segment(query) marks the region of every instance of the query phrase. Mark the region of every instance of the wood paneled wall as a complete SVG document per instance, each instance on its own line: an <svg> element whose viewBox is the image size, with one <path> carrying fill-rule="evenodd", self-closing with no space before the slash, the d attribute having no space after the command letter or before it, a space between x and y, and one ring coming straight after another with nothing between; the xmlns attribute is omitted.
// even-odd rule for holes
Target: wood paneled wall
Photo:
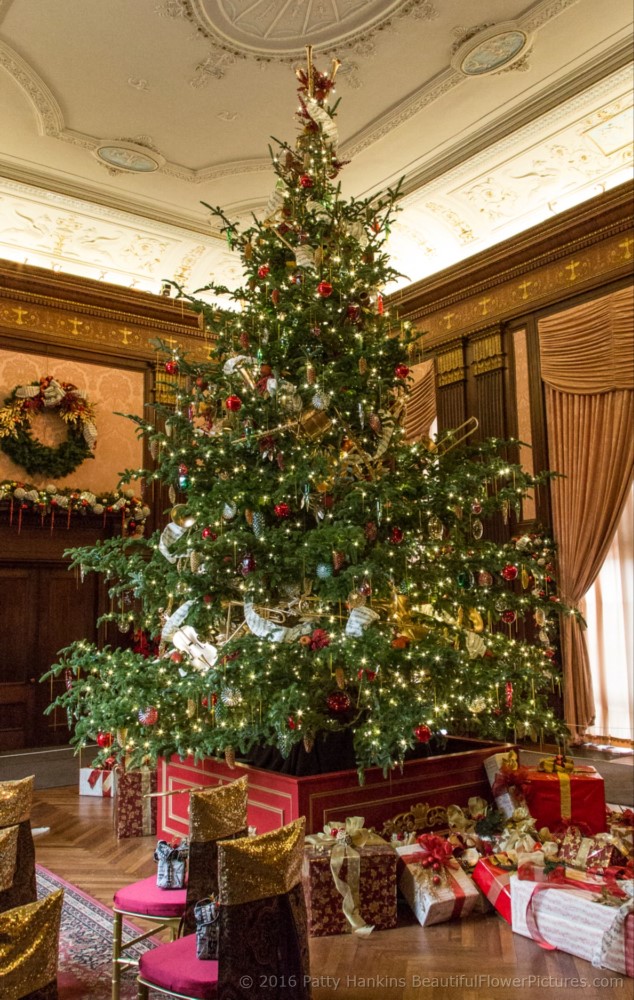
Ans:
<svg viewBox="0 0 634 1000"><path fill-rule="evenodd" d="M422 346L414 360L435 359L438 431L456 428L473 415L480 421L476 437L517 438L532 446L509 456L534 472L548 467L547 435L540 374L537 323L539 317L600 295L633 280L634 238L632 219L633 186L627 183L483 253L401 291L389 299L390 312L401 324L407 321L422 334ZM540 489L533 503L524 506L523 522L550 525L548 492Z"/></svg>

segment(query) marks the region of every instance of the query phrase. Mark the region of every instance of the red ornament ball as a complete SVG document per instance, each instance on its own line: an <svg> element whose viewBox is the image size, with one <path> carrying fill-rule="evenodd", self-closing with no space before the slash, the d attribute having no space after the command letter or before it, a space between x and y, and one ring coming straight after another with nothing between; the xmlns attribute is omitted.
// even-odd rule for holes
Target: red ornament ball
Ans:
<svg viewBox="0 0 634 1000"><path fill-rule="evenodd" d="M284 502L280 502L274 506L274 512L276 516L280 519L284 519L289 517L291 513L290 506Z"/></svg>
<svg viewBox="0 0 634 1000"><path fill-rule="evenodd" d="M515 580L518 575L518 571L517 567L511 564L508 564L502 569L501 574L506 581L511 582Z"/></svg>
<svg viewBox="0 0 634 1000"><path fill-rule="evenodd" d="M170 660L175 663L182 663L184 658L182 652L178 651L175 651L170 654Z"/></svg>
<svg viewBox="0 0 634 1000"><path fill-rule="evenodd" d="M295 730L297 726L295 719L291 716L289 716L287 721L288 727L291 731Z"/></svg>
<svg viewBox="0 0 634 1000"><path fill-rule="evenodd" d="M399 527L394 526L391 530L391 534L389 540L391 544L399 544L403 541L404 535L404 531Z"/></svg>
<svg viewBox="0 0 634 1000"><path fill-rule="evenodd" d="M475 515L479 515L482 511L482 504L478 501L474 501L471 505L471 512Z"/></svg>
<svg viewBox="0 0 634 1000"><path fill-rule="evenodd" d="M345 691L336 691L327 696L327 705L331 714L337 716L345 714L351 708L351 699Z"/></svg>
<svg viewBox="0 0 634 1000"><path fill-rule="evenodd" d="M358 670L357 676L358 680L362 680L365 674L365 679L370 683L374 681L377 675L376 671L369 670L366 668L362 668Z"/></svg>
<svg viewBox="0 0 634 1000"><path fill-rule="evenodd" d="M257 273L260 278L265 278L269 275L270 271L269 265L265 264L259 267Z"/></svg>
<svg viewBox="0 0 634 1000"><path fill-rule="evenodd" d="M103 749L109 748L113 742L113 737L110 732L98 731L96 738L96 742L99 747Z"/></svg>
<svg viewBox="0 0 634 1000"><path fill-rule="evenodd" d="M502 612L501 617L503 622L507 624L513 624L516 620L516 615L515 611L509 609Z"/></svg>
<svg viewBox="0 0 634 1000"><path fill-rule="evenodd" d="M202 529L201 534L202 539L215 541L217 538L217 534L213 531L211 527L207 526Z"/></svg>
<svg viewBox="0 0 634 1000"><path fill-rule="evenodd" d="M432 731L426 724L421 724L413 728L413 733L418 743L428 743L432 736Z"/></svg>
<svg viewBox="0 0 634 1000"><path fill-rule="evenodd" d="M301 187L305 189L309 189L313 187L314 182L312 176L305 174L300 176L299 182Z"/></svg>
<svg viewBox="0 0 634 1000"><path fill-rule="evenodd" d="M164 368L166 373L170 375L174 375L178 374L179 368L177 361L173 360L169 360L165 362Z"/></svg>
<svg viewBox="0 0 634 1000"><path fill-rule="evenodd" d="M203 600L204 604L209 605L213 602L213 598L211 594L205 594L203 598Z"/></svg>
<svg viewBox="0 0 634 1000"><path fill-rule="evenodd" d="M144 709L139 709L138 716L139 723L144 726L150 726L155 725L158 720L158 712L157 708L153 706L150 706Z"/></svg>
<svg viewBox="0 0 634 1000"><path fill-rule="evenodd" d="M241 409L242 405L242 401L239 396L235 395L230 395L225 401L225 407L231 412L237 412Z"/></svg>
<svg viewBox="0 0 634 1000"><path fill-rule="evenodd" d="M323 281L318 284L317 289L319 296L326 298L330 296L333 291L333 287L331 283L326 281Z"/></svg>
<svg viewBox="0 0 634 1000"><path fill-rule="evenodd" d="M397 377L401 379L406 379L410 373L410 369L405 363L401 363L395 366L394 372Z"/></svg>

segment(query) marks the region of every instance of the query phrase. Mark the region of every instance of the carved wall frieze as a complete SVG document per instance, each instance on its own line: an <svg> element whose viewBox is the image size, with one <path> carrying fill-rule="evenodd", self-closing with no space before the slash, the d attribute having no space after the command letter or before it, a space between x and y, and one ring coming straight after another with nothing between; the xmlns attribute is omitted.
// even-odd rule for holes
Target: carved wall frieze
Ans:
<svg viewBox="0 0 634 1000"><path fill-rule="evenodd" d="M199 325L199 318L183 304L121 289L119 309L110 308L112 297L105 288L88 280L74 279L55 288L57 277L40 270L2 264L0 271L0 336L31 343L78 347L85 351L138 361L147 361L155 358L156 352L150 341L159 339L179 347L193 357L204 358L208 353L208 343Z"/></svg>
<svg viewBox="0 0 634 1000"><path fill-rule="evenodd" d="M631 212L632 184L627 184L583 204L430 278L418 282L388 298L390 309L402 321L409 318L417 328L425 330L429 339L426 343L440 343L455 338L457 331L472 332L490 327L492 323L522 315L583 290L631 275L634 258Z"/></svg>

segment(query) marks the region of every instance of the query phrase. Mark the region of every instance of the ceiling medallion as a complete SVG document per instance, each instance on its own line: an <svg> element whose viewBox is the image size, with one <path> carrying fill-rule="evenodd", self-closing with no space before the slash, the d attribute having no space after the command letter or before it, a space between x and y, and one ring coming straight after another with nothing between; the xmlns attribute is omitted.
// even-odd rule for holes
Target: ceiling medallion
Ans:
<svg viewBox="0 0 634 1000"><path fill-rule="evenodd" d="M487 27L471 36L455 48L451 61L453 67L465 76L472 77L479 77L497 73L510 69L516 63L526 56L531 40L531 34L514 22L505 22Z"/></svg>
<svg viewBox="0 0 634 1000"><path fill-rule="evenodd" d="M124 142L117 140L101 140L94 151L94 156L108 167L118 172L151 173L160 169L166 162L164 157L154 150L133 142Z"/></svg>
<svg viewBox="0 0 634 1000"><path fill-rule="evenodd" d="M392 17L412 13L419 7L428 8L430 17L436 14L428 0L331 0L327 5L313 0L285 0L275 4L267 0L179 0L182 10L204 36L217 45L241 56L254 56L265 59L292 59L303 57L307 43L323 50L353 42L360 37L384 28Z"/></svg>

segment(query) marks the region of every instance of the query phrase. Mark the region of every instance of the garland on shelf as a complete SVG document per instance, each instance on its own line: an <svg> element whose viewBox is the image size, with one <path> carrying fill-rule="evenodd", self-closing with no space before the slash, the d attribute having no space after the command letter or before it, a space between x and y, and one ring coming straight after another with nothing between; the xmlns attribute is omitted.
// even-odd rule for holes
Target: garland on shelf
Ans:
<svg viewBox="0 0 634 1000"><path fill-rule="evenodd" d="M0 410L0 447L14 463L22 467L31 475L48 475L61 478L73 472L84 460L94 457L93 452L96 445L97 431L94 422L94 405L88 402L84 392L71 383L60 381L49 375L34 382L14 388ZM47 446L33 438L31 431L31 423L34 416L41 412L56 412L66 425L68 433L67 439L55 448Z"/></svg>
<svg viewBox="0 0 634 1000"><path fill-rule="evenodd" d="M53 483L41 489L32 484L9 480L0 481L0 508L9 507L9 523L12 524L17 511L18 532L21 528L24 512L31 512L39 515L43 524L46 517L50 517L50 526L52 531L57 513L65 515L67 527L73 515L103 515L104 525L108 517L117 516L121 517L122 531L130 535L142 535L146 519L150 513L150 508L130 490L96 493L86 490L66 488L60 489Z"/></svg>

